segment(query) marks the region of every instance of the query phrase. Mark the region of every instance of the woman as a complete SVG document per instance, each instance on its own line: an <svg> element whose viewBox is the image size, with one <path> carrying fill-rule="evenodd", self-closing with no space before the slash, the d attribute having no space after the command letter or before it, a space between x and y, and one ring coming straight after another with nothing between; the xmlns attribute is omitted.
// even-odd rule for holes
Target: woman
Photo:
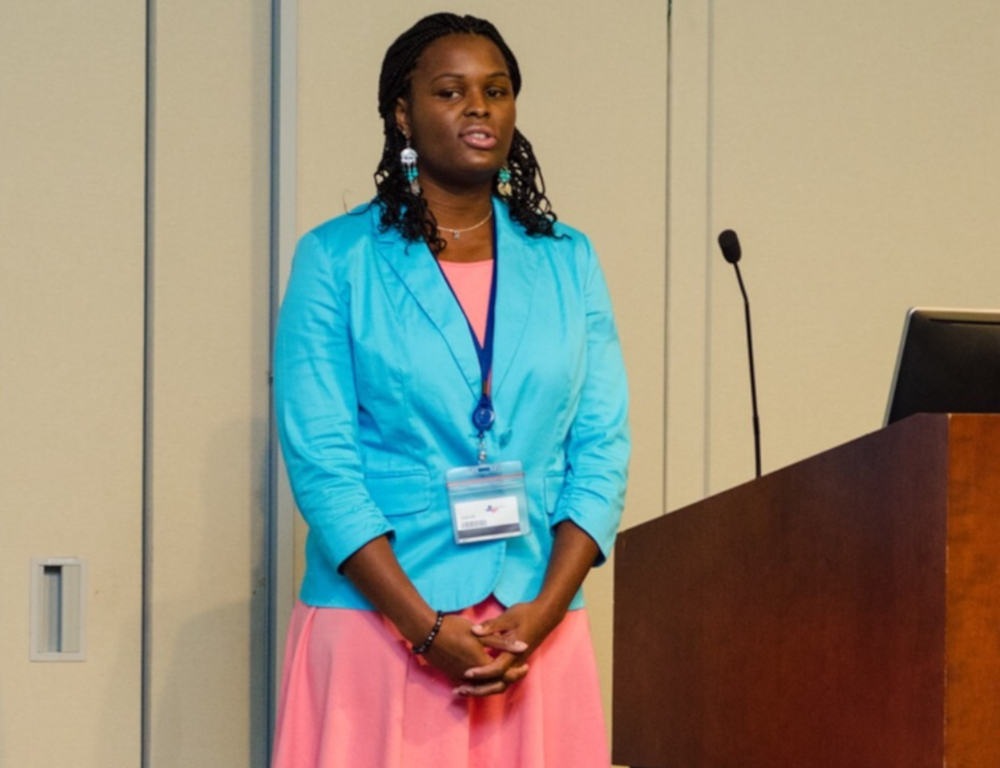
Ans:
<svg viewBox="0 0 1000 768"><path fill-rule="evenodd" d="M596 673L580 588L587 571L610 553L623 502L629 447L623 363L604 279L586 236L555 221L530 144L514 126L521 74L514 56L491 23L471 17L437 13L420 21L392 44L383 63L378 96L386 136L374 202L316 228L300 241L281 314L276 344L275 397L281 441L297 503L309 525L306 575L290 627L276 738L274 768L509 766L608 766Z"/></svg>

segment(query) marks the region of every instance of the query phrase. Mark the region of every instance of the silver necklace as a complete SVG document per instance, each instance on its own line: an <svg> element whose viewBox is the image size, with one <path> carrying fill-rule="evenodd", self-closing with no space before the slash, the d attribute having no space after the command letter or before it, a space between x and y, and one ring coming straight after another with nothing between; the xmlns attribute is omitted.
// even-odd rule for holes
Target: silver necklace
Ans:
<svg viewBox="0 0 1000 768"><path fill-rule="evenodd" d="M439 231L446 231L451 233L454 239L460 239L460 235L477 229L482 226L492 218L493 213L492 206L489 213L480 221L474 225L466 228L457 229L449 227L445 227L440 225L437 227Z"/></svg>

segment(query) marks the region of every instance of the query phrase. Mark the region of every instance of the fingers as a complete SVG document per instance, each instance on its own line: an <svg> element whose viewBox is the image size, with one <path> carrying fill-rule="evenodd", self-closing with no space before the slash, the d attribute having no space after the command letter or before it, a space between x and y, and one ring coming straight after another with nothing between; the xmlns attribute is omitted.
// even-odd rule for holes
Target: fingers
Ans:
<svg viewBox="0 0 1000 768"><path fill-rule="evenodd" d="M471 668L465 671L464 675L466 679L474 681L478 680L482 681L498 679L503 679L509 682L515 682L526 676L528 669L528 665L522 661L518 663L518 658L509 653L502 653L489 664Z"/></svg>
<svg viewBox="0 0 1000 768"><path fill-rule="evenodd" d="M498 656L490 663L486 665L471 668L465 671L464 678L471 680L489 680L502 678L512 665L512 655L505 653Z"/></svg>
<svg viewBox="0 0 1000 768"><path fill-rule="evenodd" d="M452 690L456 696L468 697L482 697L499 694L505 692L507 688L507 683L501 680L490 683L478 685L463 684Z"/></svg>
<svg viewBox="0 0 1000 768"><path fill-rule="evenodd" d="M529 647L528 643L517 638L519 626L516 622L511 622L507 612L499 617L471 626L470 630L480 641L484 646L497 650L519 654L525 652Z"/></svg>
<svg viewBox="0 0 1000 768"><path fill-rule="evenodd" d="M433 665L453 679L462 679L466 670L473 667L490 664L493 660L479 639L472 635L468 630L469 623L460 617L449 615L445 619L435 640L424 657Z"/></svg>
<svg viewBox="0 0 1000 768"><path fill-rule="evenodd" d="M452 690L455 695L465 697L483 697L503 693L514 683L524 678L528 672L528 664L510 667L500 680L490 680L478 683L470 682L464 683Z"/></svg>
<svg viewBox="0 0 1000 768"><path fill-rule="evenodd" d="M523 664L511 667L504 676L503 680L509 684L517 682L522 679L528 674L529 668L529 664Z"/></svg>
<svg viewBox="0 0 1000 768"><path fill-rule="evenodd" d="M480 637L486 636L495 633L499 633L505 631L506 627L499 626L499 622L495 620L489 620L481 623L472 625L470 629L476 635Z"/></svg>
<svg viewBox="0 0 1000 768"><path fill-rule="evenodd" d="M527 650L529 646L526 642L517 639L512 635L488 635L479 637L479 642L484 646L489 648L514 654L520 654Z"/></svg>
<svg viewBox="0 0 1000 768"><path fill-rule="evenodd" d="M468 680L454 689L455 694L461 696L473 696L477 697L492 695L506 691L508 687L522 679L527 675L529 668L526 663L516 663L516 657L508 653L503 653L489 664L468 669L463 676Z"/></svg>
<svg viewBox="0 0 1000 768"><path fill-rule="evenodd" d="M509 608L499 615L471 626L472 633L480 637L492 634L504 634L517 629L521 621L520 612L522 606L518 604Z"/></svg>
<svg viewBox="0 0 1000 768"><path fill-rule="evenodd" d="M461 681L453 690L455 695L480 697L503 693L511 685L524 678L529 670L525 660L530 651L533 621L529 607L519 604L507 609L503 614L476 624L466 623L465 628L468 639L474 640L482 652L486 652L486 658L466 665L459 674Z"/></svg>

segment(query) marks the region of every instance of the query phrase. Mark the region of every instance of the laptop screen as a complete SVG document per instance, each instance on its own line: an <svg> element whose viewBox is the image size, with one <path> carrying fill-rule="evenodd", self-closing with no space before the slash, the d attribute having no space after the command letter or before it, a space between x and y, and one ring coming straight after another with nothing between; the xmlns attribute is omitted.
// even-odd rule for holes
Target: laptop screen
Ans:
<svg viewBox="0 0 1000 768"><path fill-rule="evenodd" d="M913 308L907 313L885 420L886 425L916 413L1000 413L1000 310L969 310Z"/></svg>

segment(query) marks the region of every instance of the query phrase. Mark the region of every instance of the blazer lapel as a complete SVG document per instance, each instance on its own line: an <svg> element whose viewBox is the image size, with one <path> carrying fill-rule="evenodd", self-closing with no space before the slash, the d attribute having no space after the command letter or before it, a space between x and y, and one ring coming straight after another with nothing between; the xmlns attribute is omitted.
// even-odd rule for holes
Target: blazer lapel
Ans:
<svg viewBox="0 0 1000 768"><path fill-rule="evenodd" d="M497 228L497 287L492 388L494 392L498 391L511 367L527 327L540 256L537 249L530 247L531 240L523 231L521 227L510 219L506 204L494 198L494 217Z"/></svg>
<svg viewBox="0 0 1000 768"><path fill-rule="evenodd" d="M409 293L443 337L471 390L477 394L480 388L480 372L478 359L465 316L456 301L432 255L424 242L407 242L394 228L381 233L376 230L377 248L385 263L397 277L403 290Z"/></svg>

